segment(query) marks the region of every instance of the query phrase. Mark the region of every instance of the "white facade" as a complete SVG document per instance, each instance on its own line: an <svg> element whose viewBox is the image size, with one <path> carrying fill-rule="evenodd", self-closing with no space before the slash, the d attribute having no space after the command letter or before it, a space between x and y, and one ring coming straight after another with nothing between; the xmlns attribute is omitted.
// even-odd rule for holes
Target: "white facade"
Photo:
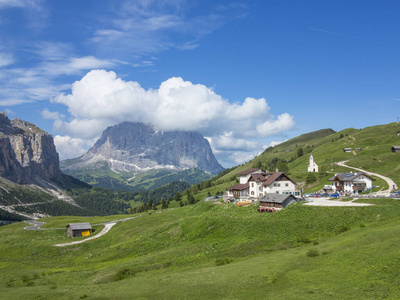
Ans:
<svg viewBox="0 0 400 300"><path fill-rule="evenodd" d="M268 193L287 194L291 194L295 195L295 191L296 187L295 185L292 181L288 180L283 180L285 181L275 181L266 187L262 182L249 181L249 196L257 198L265 195Z"/></svg>
<svg viewBox="0 0 400 300"><path fill-rule="evenodd" d="M372 189L372 181L376 180L367 175L363 173L341 173L335 175L332 179L332 188L334 191L341 192L349 194L358 194L358 192L366 191L367 190Z"/></svg>
<svg viewBox="0 0 400 300"><path fill-rule="evenodd" d="M315 162L312 155L310 155L310 160L308 168L308 172L319 172L318 170L318 166Z"/></svg>

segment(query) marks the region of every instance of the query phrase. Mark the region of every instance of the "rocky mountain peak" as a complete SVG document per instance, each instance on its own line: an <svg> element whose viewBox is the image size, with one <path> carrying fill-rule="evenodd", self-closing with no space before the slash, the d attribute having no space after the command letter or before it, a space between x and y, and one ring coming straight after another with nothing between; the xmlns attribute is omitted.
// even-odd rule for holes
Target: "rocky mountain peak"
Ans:
<svg viewBox="0 0 400 300"><path fill-rule="evenodd" d="M122 171L131 172L140 172L144 170L157 169L165 168L170 169L183 170L191 168L197 168L211 174L216 174L222 171L223 167L218 163L207 140L200 133L189 131L164 131L158 130L150 124L145 124L137 122L122 122L124 123L109 127L104 131L101 137L89 151L78 160L75 165L67 167L73 169L93 165L102 161L107 163L112 171L118 172Z"/></svg>
<svg viewBox="0 0 400 300"><path fill-rule="evenodd" d="M59 157L54 144L52 136L31 123L18 119L13 119L11 122L3 111L0 115L0 176L17 183L32 183L42 179L49 179L54 178L61 174L59 167Z"/></svg>

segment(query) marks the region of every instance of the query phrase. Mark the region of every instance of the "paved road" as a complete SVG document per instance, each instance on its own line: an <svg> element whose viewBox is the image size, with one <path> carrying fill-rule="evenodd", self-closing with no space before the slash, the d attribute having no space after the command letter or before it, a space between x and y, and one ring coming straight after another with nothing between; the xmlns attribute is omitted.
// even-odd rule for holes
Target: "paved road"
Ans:
<svg viewBox="0 0 400 300"><path fill-rule="evenodd" d="M58 247L62 247L79 244L91 240L98 238L106 234L118 221L114 221L116 222L111 222L106 224L102 231L95 235L90 237L83 240L73 242L58 244L53 245L53 246Z"/></svg>
<svg viewBox="0 0 400 300"><path fill-rule="evenodd" d="M391 179L382 175L375 173L370 172L362 169L349 166L345 164L348 161L341 161L343 162L338 162L336 163L337 165L353 169L371 175L378 177L386 181L389 187L389 189L388 190L380 191L378 193L383 196L387 195L391 195L390 194L392 190L397 190L398 188L397 184Z"/></svg>
<svg viewBox="0 0 400 300"><path fill-rule="evenodd" d="M46 223L44 222L37 222L33 220L28 220L24 221L24 222L29 224L33 226L28 226L23 229L27 230L45 230L39 227L43 226Z"/></svg>
<svg viewBox="0 0 400 300"><path fill-rule="evenodd" d="M104 235L110 231L110 230L116 223L121 222L122 222L136 218L138 217L128 217L130 218L126 218L113 221L105 223L96 224L93 226L98 225L105 225L105 226L102 231L94 235L83 240L73 242L58 244L52 245L56 247L61 247L79 244L82 243L98 238Z"/></svg>
<svg viewBox="0 0 400 300"><path fill-rule="evenodd" d="M351 201L346 201L328 200L332 198L317 197L315 198L308 198L308 200L309 202L304 203L304 205L315 206L369 206L374 204L360 203L354 203L353 201L358 199L355 199Z"/></svg>

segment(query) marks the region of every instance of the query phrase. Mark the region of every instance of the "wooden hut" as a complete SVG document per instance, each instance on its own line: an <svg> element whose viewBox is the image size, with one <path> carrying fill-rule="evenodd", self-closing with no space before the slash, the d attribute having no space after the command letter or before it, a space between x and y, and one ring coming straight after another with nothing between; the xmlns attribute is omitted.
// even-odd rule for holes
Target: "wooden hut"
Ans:
<svg viewBox="0 0 400 300"><path fill-rule="evenodd" d="M260 208L279 208L277 209L284 208L293 203L297 203L298 201L296 197L291 194L284 194L268 193L260 199Z"/></svg>
<svg viewBox="0 0 400 300"><path fill-rule="evenodd" d="M86 236L90 235L94 231L89 223L71 223L66 226L67 230L67 236L72 237L77 237Z"/></svg>

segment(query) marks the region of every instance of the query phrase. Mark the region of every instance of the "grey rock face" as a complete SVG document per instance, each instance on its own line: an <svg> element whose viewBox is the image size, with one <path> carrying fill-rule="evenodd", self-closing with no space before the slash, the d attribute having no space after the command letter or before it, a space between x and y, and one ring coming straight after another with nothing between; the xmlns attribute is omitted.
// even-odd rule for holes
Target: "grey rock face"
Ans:
<svg viewBox="0 0 400 300"><path fill-rule="evenodd" d="M106 129L99 140L95 144L86 154L79 158L79 161L74 165L70 166L65 169L75 169L83 167L88 167L102 161L106 161L111 169L117 172L120 171L139 172L157 168L167 168L181 170L192 168L196 168L212 174L216 174L222 171L223 167L219 164L213 154L210 146L207 140L199 133L187 131L157 131L153 126L140 123L125 122Z"/></svg>
<svg viewBox="0 0 400 300"><path fill-rule="evenodd" d="M10 121L5 113L0 113L0 176L20 184L35 182L38 178L47 179L53 179L61 174L59 167L59 157L54 144L52 136L37 127L33 124L17 119Z"/></svg>

